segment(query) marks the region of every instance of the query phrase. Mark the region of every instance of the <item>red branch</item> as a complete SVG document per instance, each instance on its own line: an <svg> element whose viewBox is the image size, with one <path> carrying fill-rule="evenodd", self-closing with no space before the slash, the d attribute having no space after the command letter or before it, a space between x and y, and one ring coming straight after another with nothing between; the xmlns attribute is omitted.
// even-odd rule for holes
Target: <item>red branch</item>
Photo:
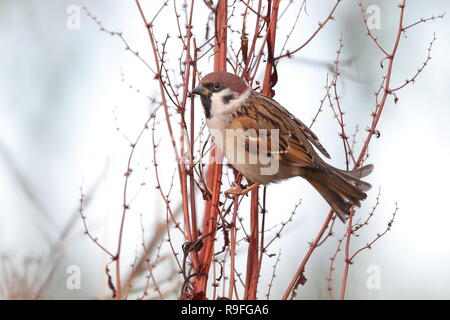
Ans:
<svg viewBox="0 0 450 320"><path fill-rule="evenodd" d="M199 274L194 285L195 289L194 296L199 296L206 295L208 275L211 263L214 253L214 245L216 230L221 183L222 169L222 155L219 149L212 147L210 158L210 164L208 165L207 180L207 185L212 194L212 199L206 202L205 214L203 219L203 235L211 231L211 236L206 238L202 249L200 259L203 263L200 267ZM226 71L227 45L227 0L220 0L215 10L216 16L215 22L216 24L215 40L214 71Z"/></svg>

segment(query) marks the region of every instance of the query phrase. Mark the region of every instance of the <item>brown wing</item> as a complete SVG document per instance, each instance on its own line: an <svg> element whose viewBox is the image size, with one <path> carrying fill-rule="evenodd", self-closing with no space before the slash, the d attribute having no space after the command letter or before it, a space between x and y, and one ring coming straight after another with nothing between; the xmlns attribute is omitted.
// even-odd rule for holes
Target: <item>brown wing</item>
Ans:
<svg viewBox="0 0 450 320"><path fill-rule="evenodd" d="M298 125L292 115L273 100L266 97L260 94L252 93L247 102L247 103L233 113L233 117L228 127L231 129L241 129L245 130L252 129L268 129L267 142L263 142L260 136L249 137L249 139L259 139L258 145L266 145L270 152L286 165L306 167L316 167L318 157L310 143L310 136L308 130L306 135L302 127ZM270 129L278 129L278 143L275 136L270 136Z"/></svg>
<svg viewBox="0 0 450 320"><path fill-rule="evenodd" d="M299 129L309 142L311 142L323 155L329 159L331 158L327 151L320 142L316 134L303 123L298 119L294 116L287 110L274 100L266 96L259 93L255 93L258 97L260 99L273 105L277 110L285 115L290 120L291 124L295 125Z"/></svg>

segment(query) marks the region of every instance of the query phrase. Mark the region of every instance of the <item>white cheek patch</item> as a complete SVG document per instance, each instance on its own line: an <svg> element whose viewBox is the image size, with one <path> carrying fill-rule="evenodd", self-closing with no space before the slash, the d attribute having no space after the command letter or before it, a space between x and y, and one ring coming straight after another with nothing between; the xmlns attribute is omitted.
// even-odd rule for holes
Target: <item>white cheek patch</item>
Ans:
<svg viewBox="0 0 450 320"><path fill-rule="evenodd" d="M250 88L245 92L236 98L229 100L227 96L234 94L231 90L227 88L219 92L211 94L211 118L207 120L207 124L209 128L221 129L225 127L229 123L231 113L232 113L242 105L249 96L251 92ZM224 100L228 100L228 103L224 103Z"/></svg>

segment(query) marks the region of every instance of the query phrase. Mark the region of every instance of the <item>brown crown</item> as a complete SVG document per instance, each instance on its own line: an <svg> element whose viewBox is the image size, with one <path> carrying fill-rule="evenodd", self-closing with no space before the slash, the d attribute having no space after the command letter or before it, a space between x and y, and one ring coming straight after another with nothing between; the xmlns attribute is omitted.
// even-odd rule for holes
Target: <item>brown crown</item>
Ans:
<svg viewBox="0 0 450 320"><path fill-rule="evenodd" d="M219 71L210 73L203 78L200 82L201 84L214 83L220 83L222 87L227 88L231 90L240 94L246 91L249 87L243 79L234 74L227 72Z"/></svg>

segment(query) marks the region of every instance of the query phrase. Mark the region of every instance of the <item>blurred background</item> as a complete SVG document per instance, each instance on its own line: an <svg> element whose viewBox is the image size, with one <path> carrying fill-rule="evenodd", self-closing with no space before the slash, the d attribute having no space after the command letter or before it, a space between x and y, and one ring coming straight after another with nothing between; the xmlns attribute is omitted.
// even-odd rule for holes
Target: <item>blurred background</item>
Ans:
<svg viewBox="0 0 450 320"><path fill-rule="evenodd" d="M90 232L114 252L122 209L123 184L131 142L137 137L154 106L148 97L157 97L158 88L152 74L124 45L121 39L100 31L99 26L81 9L84 5L108 30L121 32L133 49L153 66L149 40L133 1L29 0L0 0L0 143L0 293L2 299L37 296L49 299L96 299L110 296L104 269L108 259L86 236L79 213L81 190L85 195L85 212ZM380 203L371 222L352 243L353 250L363 246L385 228L398 202L399 209L392 229L370 249L360 254L350 269L347 297L353 299L450 299L450 255L448 190L450 154L450 93L448 81L450 70L450 21L446 17L410 28L402 38L393 73L393 87L398 86L413 75L426 59L429 43L436 34L430 62L414 83L399 91L397 104L389 97L379 125L380 137L371 142L368 161L376 166L369 180L373 187L358 214L363 218L369 213L381 188ZM279 63L275 98L306 124L310 124L323 96L327 73L331 72L341 34L344 46L342 55L340 93L349 132L359 129L356 149L360 148L375 106L374 97L384 70L380 66L381 55L366 34L357 0L345 0L336 11L335 18L310 45L293 58ZM328 212L327 204L304 180L294 179L268 187L268 226L288 220L296 204L301 201L294 218L271 248L271 253L281 253L271 298L280 297ZM130 195L135 195L125 228L123 274L138 254L143 237L148 239L165 218L164 206L156 190L152 161L151 134L146 134L136 149ZM336 227L336 236L317 249L306 269L307 283L297 291L299 299L329 299L326 282L330 261L344 228L339 223ZM303 42L328 13L334 1L306 1L306 7L286 46L291 49ZM313 128L332 157L331 164L343 168L345 164L338 126L327 105ZM392 48L398 22L396 2L366 1L380 8L380 29L373 31L387 48ZM437 0L431 2L408 0L405 24L446 12L449 1ZM279 26L276 49L280 50L303 2L294 0ZM167 32L176 35L171 2L155 22L155 31L161 40ZM193 29L198 39L204 40L208 13L200 0ZM275 257L265 265L261 281L261 298L271 278ZM169 277L164 286L168 298L177 298L180 280ZM161 169L166 189L170 186L174 165L169 161ZM335 292L339 292L344 257L337 256ZM67 282L74 268L81 272L81 284L74 289ZM160 8L159 2L146 0L144 7L150 18ZM167 61L177 65L179 51L169 42ZM214 60L210 56L198 67L204 75L212 70ZM168 142L161 133L160 159L165 161ZM375 288L369 284L374 269L378 280ZM239 44L239 36L232 33L230 42ZM161 263L173 268L170 256ZM238 257L245 263L245 253Z"/></svg>

